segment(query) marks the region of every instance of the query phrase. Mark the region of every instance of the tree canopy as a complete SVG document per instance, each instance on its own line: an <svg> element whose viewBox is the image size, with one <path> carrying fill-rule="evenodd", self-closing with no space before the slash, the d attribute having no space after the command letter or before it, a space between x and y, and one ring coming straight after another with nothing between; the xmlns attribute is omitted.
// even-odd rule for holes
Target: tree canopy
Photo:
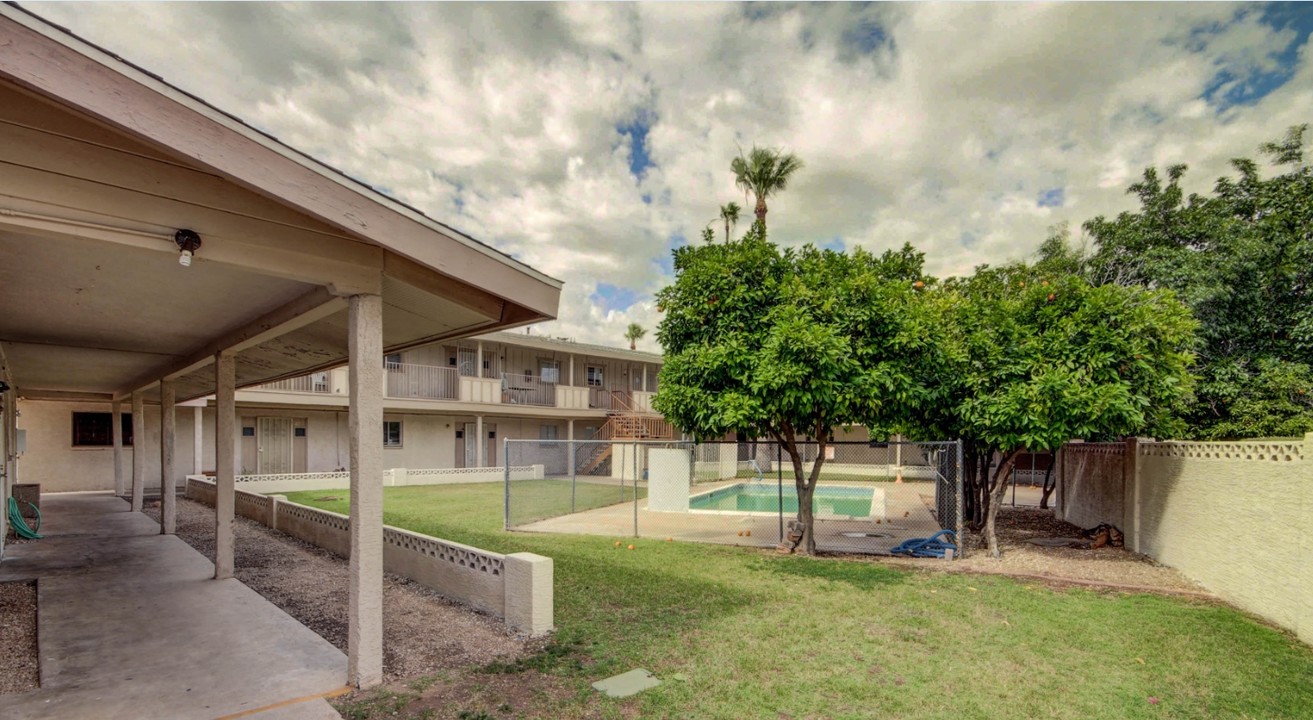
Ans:
<svg viewBox="0 0 1313 720"><path fill-rule="evenodd" d="M1309 292L1313 277L1313 171L1304 159L1304 126L1292 128L1283 140L1264 144L1260 149L1281 172L1264 179L1253 159L1232 160L1237 176L1219 178L1211 195L1186 195L1180 185L1186 165L1168 167L1165 179L1152 167L1128 190L1139 198L1140 209L1110 218L1096 217L1083 226L1094 239L1093 253L1081 263L1092 282L1174 289L1199 319L1199 378L1195 401L1182 411L1189 436L1211 439L1298 435L1313 430L1313 305Z"/></svg>
<svg viewBox="0 0 1313 720"><path fill-rule="evenodd" d="M991 551L997 554L994 521L1014 458L1024 450L1055 450L1069 439L1114 437L1142 433L1169 434L1180 424L1175 415L1190 386L1189 369L1195 324L1186 307L1169 291L1110 285L1096 286L1078 275L1049 276L1035 267L1020 264L999 268L980 267L972 277L951 281L931 291L941 297L927 301L939 307L941 347L935 357L940 370L928 377L927 402L912 413L922 428L964 439L975 462L966 482L975 492L972 508L976 521L983 519ZM994 452L1002 455L993 477L984 473Z"/></svg>
<svg viewBox="0 0 1313 720"><path fill-rule="evenodd" d="M920 384L910 365L932 341L925 311L915 300L914 283L921 279L923 257L909 246L876 256L859 249L849 254L807 246L782 250L766 240L760 222L745 237L728 243L680 247L674 253L675 282L657 294L665 315L656 333L666 352L655 408L683 430L705 440L736 432L775 439L793 463L806 551L814 552L811 499L835 427L860 423L876 428L892 428L909 405L917 401ZM818 457L806 473L800 443L810 439L821 445Z"/></svg>

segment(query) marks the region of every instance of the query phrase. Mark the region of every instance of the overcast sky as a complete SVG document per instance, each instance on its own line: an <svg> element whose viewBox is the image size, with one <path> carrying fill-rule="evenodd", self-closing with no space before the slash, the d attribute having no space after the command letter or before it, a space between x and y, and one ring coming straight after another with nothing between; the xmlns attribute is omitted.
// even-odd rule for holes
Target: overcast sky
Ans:
<svg viewBox="0 0 1313 720"><path fill-rule="evenodd" d="M618 346L630 320L655 328L653 292L670 281L670 248L697 238L723 202L744 200L727 168L741 145L787 147L808 163L788 192L770 203L769 224L775 242L884 250L909 241L926 252L931 272L952 274L1030 254L1053 225L1133 208L1124 190L1149 165L1190 163L1189 189L1206 191L1234 156L1255 156L1259 143L1279 138L1290 125L1313 121L1313 6L1220 3L1006 5L480 4L24 3L31 9L299 148L566 282L558 321L539 327L553 335ZM657 350L651 333L639 347Z"/></svg>

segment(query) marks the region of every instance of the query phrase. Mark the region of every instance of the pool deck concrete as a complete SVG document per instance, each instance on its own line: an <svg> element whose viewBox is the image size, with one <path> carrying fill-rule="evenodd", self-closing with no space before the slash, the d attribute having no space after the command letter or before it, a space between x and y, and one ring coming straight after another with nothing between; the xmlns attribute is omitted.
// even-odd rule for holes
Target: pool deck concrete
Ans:
<svg viewBox="0 0 1313 720"><path fill-rule="evenodd" d="M8 546L0 570L0 581L33 579L37 580L40 690L0 697L0 717L10 720L69 718L155 718L211 720L236 716L258 720L339 718L323 697L345 689L346 657L342 652L235 579L213 580L213 563L175 536L159 535L159 524L110 494L67 494L42 497L44 540Z"/></svg>

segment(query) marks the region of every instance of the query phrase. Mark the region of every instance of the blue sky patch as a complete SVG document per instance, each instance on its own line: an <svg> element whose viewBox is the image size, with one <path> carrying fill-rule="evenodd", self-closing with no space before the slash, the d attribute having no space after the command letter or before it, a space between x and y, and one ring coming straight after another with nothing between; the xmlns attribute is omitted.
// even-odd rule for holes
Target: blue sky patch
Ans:
<svg viewBox="0 0 1313 720"><path fill-rule="evenodd" d="M1037 199L1037 206L1043 208L1062 207L1065 202L1065 189L1061 187L1055 187L1040 192Z"/></svg>
<svg viewBox="0 0 1313 720"><path fill-rule="evenodd" d="M630 171L636 178L641 179L646 170L655 164L650 160L647 138L650 129L655 120L654 114L645 109L640 109L632 121L624 124L617 125L617 131L628 140L630 147Z"/></svg>
<svg viewBox="0 0 1313 720"><path fill-rule="evenodd" d="M864 54L870 54L885 45L892 44L892 40L881 25L873 20L865 19L846 30L843 37L844 43Z"/></svg>
<svg viewBox="0 0 1313 720"><path fill-rule="evenodd" d="M1313 6L1303 3L1274 3L1264 7L1260 21L1278 31L1294 30L1295 36L1290 43L1271 55L1276 67L1268 70L1226 67L1221 67L1204 89L1202 97L1221 112L1237 105L1252 105L1288 82L1295 73L1300 48L1306 45L1313 30Z"/></svg>
<svg viewBox="0 0 1313 720"><path fill-rule="evenodd" d="M607 311L624 311L636 303L641 297L641 293L631 289L621 287L607 283L598 283L591 299Z"/></svg>
<svg viewBox="0 0 1313 720"><path fill-rule="evenodd" d="M821 244L820 245L821 248L843 253L847 247L840 236L836 236Z"/></svg>

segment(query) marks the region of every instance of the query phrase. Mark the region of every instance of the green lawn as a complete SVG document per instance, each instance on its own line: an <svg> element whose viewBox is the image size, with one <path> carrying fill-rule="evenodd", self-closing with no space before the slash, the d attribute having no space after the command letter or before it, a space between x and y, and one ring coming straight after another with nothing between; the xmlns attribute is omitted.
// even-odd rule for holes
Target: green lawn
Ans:
<svg viewBox="0 0 1313 720"><path fill-rule="evenodd" d="M555 559L557 646L532 666L555 675L577 691L537 706L460 708L452 717L940 718L1313 718L1313 651L1292 638L1222 606L1164 597L1053 590L1000 578L901 571L875 563L789 557L730 547L624 539L635 551L614 548L616 538L508 533L502 531L502 487L496 484L387 488L385 510L387 523L501 552L530 551ZM601 699L588 689L589 682L637 667L648 668L665 681L660 687L623 702ZM292 500L347 513L345 490L290 493ZM328 493L343 500L314 501Z"/></svg>

